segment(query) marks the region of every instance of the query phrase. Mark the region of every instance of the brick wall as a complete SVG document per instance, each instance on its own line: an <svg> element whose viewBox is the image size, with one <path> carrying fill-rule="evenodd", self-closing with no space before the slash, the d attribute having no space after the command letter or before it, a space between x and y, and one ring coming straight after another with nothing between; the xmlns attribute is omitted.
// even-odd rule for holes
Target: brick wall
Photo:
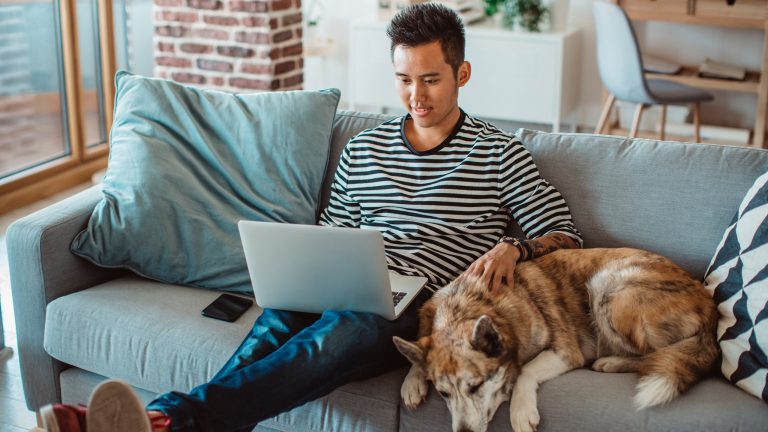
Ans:
<svg viewBox="0 0 768 432"><path fill-rule="evenodd" d="M262 91L300 89L303 83L303 61L301 0L274 0L246 1L224 0L154 0L154 45L155 75L180 82L229 91Z"/></svg>

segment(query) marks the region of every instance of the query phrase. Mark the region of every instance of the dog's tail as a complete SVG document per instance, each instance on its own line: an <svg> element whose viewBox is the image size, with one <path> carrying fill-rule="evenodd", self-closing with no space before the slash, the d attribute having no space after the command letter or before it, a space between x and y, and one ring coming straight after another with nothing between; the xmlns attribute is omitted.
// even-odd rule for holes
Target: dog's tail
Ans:
<svg viewBox="0 0 768 432"><path fill-rule="evenodd" d="M644 356L641 360L637 370L640 376L634 401L638 410L667 403L686 390L694 383L711 371L719 355L718 347L714 328L703 330L695 335L659 349Z"/></svg>

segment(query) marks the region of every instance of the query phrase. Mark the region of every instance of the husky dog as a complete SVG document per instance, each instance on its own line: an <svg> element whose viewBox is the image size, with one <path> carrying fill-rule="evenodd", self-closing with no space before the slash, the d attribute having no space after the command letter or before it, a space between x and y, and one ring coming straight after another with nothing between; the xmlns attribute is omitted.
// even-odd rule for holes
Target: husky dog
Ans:
<svg viewBox="0 0 768 432"><path fill-rule="evenodd" d="M666 258L645 251L624 248L608 249L559 250L531 261L518 263L513 286L503 286L492 293L479 278L465 273L435 294L420 310L419 341L410 342L394 337L398 350L413 364L400 390L405 406L413 410L426 397L430 380L447 403L455 432L483 432L502 402L510 399L511 427L517 432L534 431L540 422L535 395L539 384L572 370L591 364L593 370L605 372L636 372L640 376L634 402L639 409L667 403L711 370L719 354L716 338L717 311L713 301L701 283Z"/></svg>

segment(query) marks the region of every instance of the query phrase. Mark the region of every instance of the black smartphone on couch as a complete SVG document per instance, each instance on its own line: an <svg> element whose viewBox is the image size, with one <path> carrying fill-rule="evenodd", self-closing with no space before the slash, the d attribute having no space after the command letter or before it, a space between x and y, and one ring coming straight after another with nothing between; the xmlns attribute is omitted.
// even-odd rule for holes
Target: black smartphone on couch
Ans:
<svg viewBox="0 0 768 432"><path fill-rule="evenodd" d="M221 295L209 305L202 310L202 315L208 317L229 322L234 322L246 311L252 306L253 300L247 298L225 293Z"/></svg>

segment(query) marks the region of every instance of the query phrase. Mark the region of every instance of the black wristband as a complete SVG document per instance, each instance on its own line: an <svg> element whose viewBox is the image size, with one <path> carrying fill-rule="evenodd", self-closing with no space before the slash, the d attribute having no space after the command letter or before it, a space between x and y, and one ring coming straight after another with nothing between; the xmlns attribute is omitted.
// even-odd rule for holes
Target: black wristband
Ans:
<svg viewBox="0 0 768 432"><path fill-rule="evenodd" d="M531 256L531 251L528 245L524 241L514 237L503 236L499 241L499 243L506 243L510 244L515 247L519 251L519 255L518 262L527 261Z"/></svg>

